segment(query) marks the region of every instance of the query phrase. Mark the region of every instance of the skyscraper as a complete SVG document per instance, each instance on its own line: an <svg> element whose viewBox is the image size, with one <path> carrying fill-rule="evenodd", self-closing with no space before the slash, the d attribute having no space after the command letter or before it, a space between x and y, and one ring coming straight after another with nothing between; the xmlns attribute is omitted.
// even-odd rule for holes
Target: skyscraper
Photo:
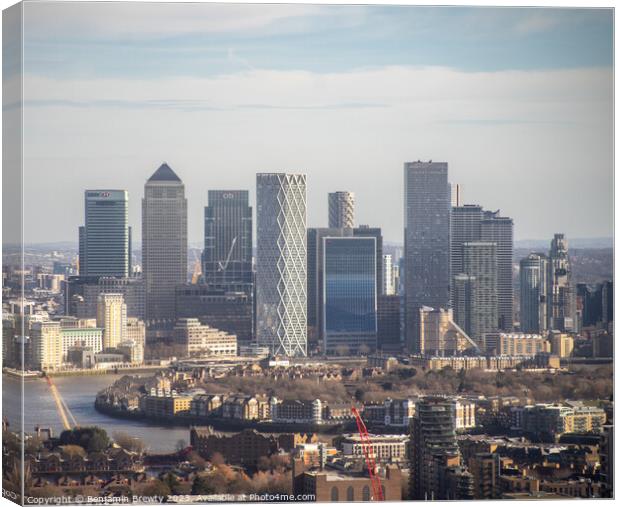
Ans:
<svg viewBox="0 0 620 507"><path fill-rule="evenodd" d="M574 290L571 283L571 266L568 251L568 243L563 234L555 234L551 244L549 256L549 283L548 308L549 330L572 331L574 326L575 310L575 305Z"/></svg>
<svg viewBox="0 0 620 507"><path fill-rule="evenodd" d="M79 276L106 276L125 277L129 275L130 258L130 231L128 225L128 193L124 190L85 190L85 225L79 229Z"/></svg>
<svg viewBox="0 0 620 507"><path fill-rule="evenodd" d="M343 353L357 353L365 347L368 351L376 349L377 341L376 240L372 237L325 237L323 243L324 252L323 281L323 331L324 343L323 350L326 354Z"/></svg>
<svg viewBox="0 0 620 507"><path fill-rule="evenodd" d="M498 317L497 277L498 272L497 263L497 245L493 242L468 242L463 244L463 268L466 275L474 278L474 284L470 327L471 337L480 345L484 339L486 334L497 331L498 325Z"/></svg>
<svg viewBox="0 0 620 507"><path fill-rule="evenodd" d="M520 261L520 330L525 333L534 333L543 334L547 329L547 308L548 278L548 260L546 256L538 253L533 253Z"/></svg>
<svg viewBox="0 0 620 507"><path fill-rule="evenodd" d="M451 298L454 306L455 293L454 295L454 277L464 273L463 268L463 242L481 241L481 223L483 215L483 210L481 206L477 205L465 205L452 207L451 216L451 248L450 267L452 279L451 284L452 289L451 294Z"/></svg>
<svg viewBox="0 0 620 507"><path fill-rule="evenodd" d="M443 162L418 162L404 163L404 214L405 232L404 236L405 256L405 321L406 343L409 350L415 352L419 351L419 308L424 305L436 308L448 308L450 299L450 224L451 194L448 179L448 164Z"/></svg>
<svg viewBox="0 0 620 507"><path fill-rule="evenodd" d="M145 184L145 193L142 202L142 267L145 289L145 310L147 325L152 325L157 321L172 324L175 317L175 287L184 284L187 279L187 203L184 193L184 184L170 167L165 162L155 172Z"/></svg>
<svg viewBox="0 0 620 507"><path fill-rule="evenodd" d="M97 307L97 326L103 329L103 336L102 345L104 350L111 348L116 348L120 343L125 341L126 336L127 318L127 308L124 302L122 294L103 293L99 295Z"/></svg>
<svg viewBox="0 0 620 507"><path fill-rule="evenodd" d="M367 237L375 239L377 264L376 271L377 275L376 280L376 294L380 295L382 291L383 279L383 258L382 251L383 239L381 229L365 225L355 228L309 228L307 232L307 268L308 320L308 335L309 345L313 348L324 341L323 330L323 302L324 298L323 287L323 269L324 265L323 258L324 247L323 242L326 237Z"/></svg>
<svg viewBox="0 0 620 507"><path fill-rule="evenodd" d="M485 211L481 224L481 241L495 242L497 246L497 286L498 308L498 328L503 331L513 331L513 222L512 218L500 216L499 210L494 212Z"/></svg>
<svg viewBox="0 0 620 507"><path fill-rule="evenodd" d="M240 284L252 285L252 209L249 205L248 190L209 190L208 195L208 204L205 208L205 229L203 263L203 274L205 282L210 285L224 285L230 288Z"/></svg>
<svg viewBox="0 0 620 507"><path fill-rule="evenodd" d="M306 174L260 173L257 176L257 250L256 283L257 340L259 345L268 346L272 354L282 354L288 356L305 356L307 352L307 285L306 271L307 267L306 246Z"/></svg>
<svg viewBox="0 0 620 507"><path fill-rule="evenodd" d="M355 223L355 195L353 192L343 191L339 191L328 194L329 228L353 228Z"/></svg>

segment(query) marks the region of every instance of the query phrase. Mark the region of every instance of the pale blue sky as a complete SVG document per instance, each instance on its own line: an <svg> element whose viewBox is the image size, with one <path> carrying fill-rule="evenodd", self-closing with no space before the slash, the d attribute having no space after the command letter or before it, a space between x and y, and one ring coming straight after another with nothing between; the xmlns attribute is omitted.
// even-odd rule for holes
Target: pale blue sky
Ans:
<svg viewBox="0 0 620 507"><path fill-rule="evenodd" d="M77 240L77 226L82 223L83 188L126 188L130 191L132 225L139 231L143 180L165 159L186 183L189 202L190 241L201 241L206 190L227 187L254 189L256 171L305 171L308 175L308 223L315 227L326 222L326 192L351 188L358 194L358 221L382 227L387 240L402 241L402 162L429 158L448 161L451 181L462 184L465 200L503 211L515 219L517 239L545 238L560 230L576 238L612 235L612 95L613 21L612 10L268 5L27 3L25 9L24 70L26 171L32 178L31 189L55 228L36 225L40 210L31 210L31 241ZM60 181L63 185L50 195L49 188ZM9 61L3 69L10 77Z"/></svg>

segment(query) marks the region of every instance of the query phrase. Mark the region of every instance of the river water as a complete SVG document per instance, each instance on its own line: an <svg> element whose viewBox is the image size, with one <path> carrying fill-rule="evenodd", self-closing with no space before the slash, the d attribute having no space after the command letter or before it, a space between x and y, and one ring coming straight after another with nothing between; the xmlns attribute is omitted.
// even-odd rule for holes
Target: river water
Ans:
<svg viewBox="0 0 620 507"><path fill-rule="evenodd" d="M98 375L54 377L54 382L79 426L97 425L105 429L111 437L116 432L125 432L142 440L151 452L159 453L175 451L180 440L189 443L189 427L173 427L138 421L118 419L101 414L94 409L94 402L96 393L123 375ZM59 435L63 428L55 403L45 379L37 378L24 380L24 429L27 433L34 432L34 426L51 427L55 435ZM8 375L2 375L2 415L8 419L10 428L16 430L21 422L19 417L22 380Z"/></svg>

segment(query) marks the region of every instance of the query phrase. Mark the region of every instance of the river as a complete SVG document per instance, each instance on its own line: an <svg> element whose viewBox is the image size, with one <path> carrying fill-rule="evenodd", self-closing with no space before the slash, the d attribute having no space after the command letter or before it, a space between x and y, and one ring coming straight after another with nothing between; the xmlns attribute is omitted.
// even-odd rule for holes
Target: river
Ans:
<svg viewBox="0 0 620 507"><path fill-rule="evenodd" d="M176 449L179 441L189 442L189 428L164 426L141 421L118 419L101 414L94 409L94 402L96 393L123 375L97 375L54 377L54 382L79 426L97 425L105 429L111 437L116 432L125 432L142 440L150 451L155 453L172 452ZM63 428L55 403L45 379L25 379L24 384L25 393L24 400L25 407L24 428L27 433L34 431L35 426L51 427L55 435L59 435ZM7 375L2 375L3 416L8 419L10 428L15 429L19 427L19 412L21 392L20 379Z"/></svg>

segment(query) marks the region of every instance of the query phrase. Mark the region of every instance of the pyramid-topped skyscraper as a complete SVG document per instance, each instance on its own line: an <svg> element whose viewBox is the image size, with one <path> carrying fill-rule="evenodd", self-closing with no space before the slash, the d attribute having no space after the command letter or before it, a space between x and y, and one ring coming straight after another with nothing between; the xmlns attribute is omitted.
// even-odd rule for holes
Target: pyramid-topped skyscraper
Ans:
<svg viewBox="0 0 620 507"><path fill-rule="evenodd" d="M172 326L175 318L175 288L187 282L187 202L184 192L184 184L167 163L163 163L146 182L144 197L142 201L142 266L145 291L145 315L148 326Z"/></svg>

